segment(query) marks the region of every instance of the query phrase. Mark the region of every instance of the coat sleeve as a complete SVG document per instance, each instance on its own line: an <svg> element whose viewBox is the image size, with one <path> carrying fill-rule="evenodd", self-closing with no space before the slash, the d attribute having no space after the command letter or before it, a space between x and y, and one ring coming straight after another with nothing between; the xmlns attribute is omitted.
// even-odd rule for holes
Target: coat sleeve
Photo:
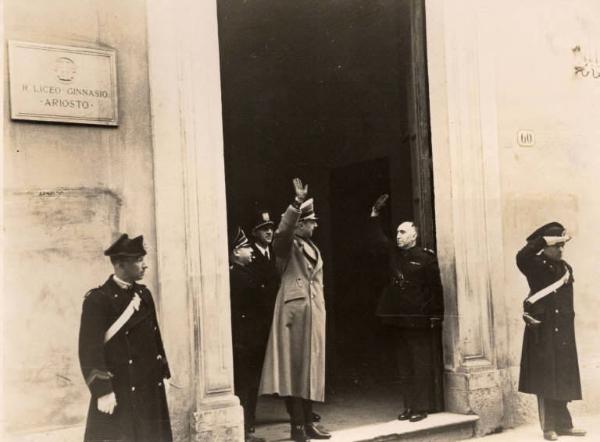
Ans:
<svg viewBox="0 0 600 442"><path fill-rule="evenodd" d="M93 397L100 397L113 392L112 380L113 374L108 371L104 355L104 334L110 325L106 323L108 318L107 306L103 301L100 292L92 291L86 295L83 303L79 336L79 357L82 373L86 383Z"/></svg>
<svg viewBox="0 0 600 442"><path fill-rule="evenodd" d="M430 295L430 297L428 309L431 314L437 317L443 317L444 313L444 309L443 288L441 282L439 267L438 262L435 256L432 256L432 261L428 264L426 278Z"/></svg>
<svg viewBox="0 0 600 442"><path fill-rule="evenodd" d="M543 260L538 254L546 245L545 240L541 237L528 242L517 254L516 259L517 266L522 273L526 276L530 276L540 270L543 270L544 265Z"/></svg>
<svg viewBox="0 0 600 442"><path fill-rule="evenodd" d="M282 217L278 227L274 235L273 246L273 250L278 260L287 261L291 251L294 235L294 231L299 220L301 214L300 210L296 209L290 205Z"/></svg>

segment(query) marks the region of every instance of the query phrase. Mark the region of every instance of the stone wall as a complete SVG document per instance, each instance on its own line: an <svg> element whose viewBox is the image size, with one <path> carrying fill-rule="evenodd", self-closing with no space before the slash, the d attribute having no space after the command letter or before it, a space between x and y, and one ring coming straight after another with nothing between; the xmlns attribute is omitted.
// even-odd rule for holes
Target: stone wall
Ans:
<svg viewBox="0 0 600 442"><path fill-rule="evenodd" d="M68 124L11 121L8 93L8 75L4 83L4 269L4 376L5 424L9 432L37 432L84 424L89 394L80 372L77 354L79 319L84 293L103 282L112 271L111 263L101 254L118 232L126 231L132 234L143 234L149 251L147 262L150 267L144 282L156 291L156 254L153 173L146 38L145 1L87 0L34 1L5 0L4 5L4 41L13 40L97 48L112 48L116 50L120 122L117 128Z"/></svg>
<svg viewBox="0 0 600 442"><path fill-rule="evenodd" d="M508 363L511 370L513 384L516 388L522 339L521 302L527 291L526 281L517 270L514 259L526 236L543 223L555 220L564 224L574 237L565 249L565 259L574 266L575 288L576 330L584 400L571 406L579 412L600 412L600 352L596 340L596 319L600 309L597 297L597 258L600 248L596 225L600 215L600 196L596 190L600 156L597 150L599 135L597 104L600 99L600 65L597 56L600 46L600 4L592 0L573 3L564 0L523 2L512 0L507 2L496 2L481 10L481 16L494 38L487 49L495 54L495 73L503 216L504 256L505 280L504 294L506 302L509 348ZM531 397L519 394L515 399L514 415L515 423L523 417L537 417L531 411L534 405ZM522 130L533 132L534 146L519 146L518 134ZM576 66L584 66L588 59L584 72L576 73Z"/></svg>

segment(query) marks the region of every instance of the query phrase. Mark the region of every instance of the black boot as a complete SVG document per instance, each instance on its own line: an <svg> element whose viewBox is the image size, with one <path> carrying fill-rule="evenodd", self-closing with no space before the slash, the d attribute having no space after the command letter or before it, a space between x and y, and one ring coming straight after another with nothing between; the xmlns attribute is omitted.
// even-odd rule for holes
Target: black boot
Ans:
<svg viewBox="0 0 600 442"><path fill-rule="evenodd" d="M410 422L417 422L422 420L426 418L429 415L425 412L413 412L409 419Z"/></svg>
<svg viewBox="0 0 600 442"><path fill-rule="evenodd" d="M305 431L307 435L310 439L327 439L331 438L331 434L325 430L318 427L313 423L309 424L305 424Z"/></svg>
<svg viewBox="0 0 600 442"><path fill-rule="evenodd" d="M412 414L413 414L412 410L409 409L411 408L407 408L398 416L398 420L409 420Z"/></svg>
<svg viewBox="0 0 600 442"><path fill-rule="evenodd" d="M304 425L292 425L291 428L291 439L295 442L306 442L310 440L306 433Z"/></svg>

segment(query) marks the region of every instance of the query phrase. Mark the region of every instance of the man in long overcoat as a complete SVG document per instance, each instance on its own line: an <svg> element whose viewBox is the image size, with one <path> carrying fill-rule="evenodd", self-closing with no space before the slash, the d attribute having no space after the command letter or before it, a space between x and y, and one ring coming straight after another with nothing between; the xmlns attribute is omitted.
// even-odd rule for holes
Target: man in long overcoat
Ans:
<svg viewBox="0 0 600 442"><path fill-rule="evenodd" d="M526 325L523 342L519 383L519 391L537 395L540 423L546 440L557 440L558 435L584 436L586 431L573 428L571 417L567 407L568 402L582 398L574 328L573 284L573 268L561 258L564 245L570 238L563 226L557 222L551 222L539 228L527 238L527 244L518 252L516 260L519 270L526 276L530 291L524 303L524 318Z"/></svg>
<svg viewBox="0 0 600 442"><path fill-rule="evenodd" d="M325 326L326 316L323 289L323 261L320 251L311 238L317 222L312 199L306 201L307 189L297 177L293 180L296 198L283 215L275 235L273 245L281 278L281 282L275 305L272 325L264 363L260 389L260 394L276 394L287 398L292 415L291 435L293 440L328 439L331 435L312 423L312 401L324 401L325 381Z"/></svg>
<svg viewBox="0 0 600 442"><path fill-rule="evenodd" d="M172 434L165 390L170 373L157 320L154 301L148 287L137 282L141 280L147 267L144 261L143 237L130 238L124 234L103 253L110 258L115 271L102 286L88 291L83 302L79 340L79 356L82 373L91 394L84 440L88 442L120 441L125 442L172 442Z"/></svg>
<svg viewBox="0 0 600 442"><path fill-rule="evenodd" d="M441 411L443 402L442 393L442 380L443 366L441 344L441 327L444 310L443 293L437 260L434 252L417 245L417 229L411 221L401 223L397 228L396 241L389 239L383 232L378 215L389 197L385 194L379 197L372 208L368 236L372 250L385 254L389 262L391 277L379 300L376 313L385 325L389 326L393 334L393 342L404 398L404 411L399 414L398 419L416 422L426 418L429 412Z"/></svg>

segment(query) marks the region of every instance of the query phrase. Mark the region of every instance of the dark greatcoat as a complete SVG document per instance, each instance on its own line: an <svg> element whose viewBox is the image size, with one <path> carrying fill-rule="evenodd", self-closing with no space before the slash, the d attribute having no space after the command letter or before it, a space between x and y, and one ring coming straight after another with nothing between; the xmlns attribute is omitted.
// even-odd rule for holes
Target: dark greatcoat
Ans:
<svg viewBox="0 0 600 442"><path fill-rule="evenodd" d="M247 267L252 273L258 284L257 288L258 292L257 296L261 301L261 303L264 307L264 311L267 318L268 326L270 329L272 318L274 305L279 287L281 278L276 266L276 258L272 246L268 246L269 252L269 258L265 257L253 242L252 246L254 257L253 261Z"/></svg>
<svg viewBox="0 0 600 442"><path fill-rule="evenodd" d="M518 268L527 278L531 295L559 280L568 269L571 275L568 282L552 293L532 304L524 303L524 310L542 323L536 327L527 326L524 333L519 384L519 391L538 395L546 399L569 401L581 399L582 396L575 338L573 298L573 269L563 260L557 261L549 260L540 253L545 245L544 239L540 237L529 242L518 253L516 259Z"/></svg>
<svg viewBox="0 0 600 442"><path fill-rule="evenodd" d="M173 440L163 379L171 377L157 321L155 307L151 293L144 285L134 283L129 289L123 289L110 277L103 285L88 292L83 302L79 340L79 356L82 372L91 393L91 397L84 440L89 442L110 441L169 442ZM104 334L130 303L136 292L141 298L140 307L117 333L107 343L103 344ZM97 408L97 398L112 392L116 394L117 405L112 415L100 412Z"/></svg>
<svg viewBox="0 0 600 442"><path fill-rule="evenodd" d="M236 391L254 385L258 386L272 319L272 304L264 298L257 277L248 266L244 267L233 263L230 267L230 282L234 363L234 374Z"/></svg>

